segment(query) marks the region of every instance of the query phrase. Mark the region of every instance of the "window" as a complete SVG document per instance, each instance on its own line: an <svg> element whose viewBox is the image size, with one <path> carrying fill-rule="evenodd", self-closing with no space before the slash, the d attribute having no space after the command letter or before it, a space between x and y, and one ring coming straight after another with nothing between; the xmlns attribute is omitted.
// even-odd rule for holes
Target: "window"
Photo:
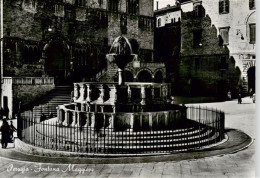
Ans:
<svg viewBox="0 0 260 178"><path fill-rule="evenodd" d="M255 0L249 0L249 8L250 10L255 9Z"/></svg>
<svg viewBox="0 0 260 178"><path fill-rule="evenodd" d="M254 24L250 24L249 26L250 32L249 30L250 36L250 42L251 44L255 44L256 38L256 25Z"/></svg>
<svg viewBox="0 0 260 178"><path fill-rule="evenodd" d="M193 47L201 47L202 45L202 30L194 30L193 33Z"/></svg>
<svg viewBox="0 0 260 178"><path fill-rule="evenodd" d="M118 12L118 0L109 0L109 6L108 4L109 10L109 11L114 12Z"/></svg>
<svg viewBox="0 0 260 178"><path fill-rule="evenodd" d="M159 18L157 22L157 26L160 27L161 25L161 18Z"/></svg>
<svg viewBox="0 0 260 178"><path fill-rule="evenodd" d="M127 11L128 9L128 14L131 14L136 15L138 13L139 1L140 0L130 0L126 1L128 2L127 6L128 4Z"/></svg>
<svg viewBox="0 0 260 178"><path fill-rule="evenodd" d="M194 14L194 16L197 17L203 17L205 14L204 8L203 7L201 3L201 2L197 3L194 3L193 8L194 12L193 10Z"/></svg>
<svg viewBox="0 0 260 178"><path fill-rule="evenodd" d="M138 27L142 29L143 30L151 30L152 29L153 19L154 18L151 18L143 16L139 16L138 19Z"/></svg>
<svg viewBox="0 0 260 178"><path fill-rule="evenodd" d="M219 0L219 12L220 14L224 14L229 13L229 0Z"/></svg>
<svg viewBox="0 0 260 178"><path fill-rule="evenodd" d="M76 0L75 3L77 6L85 6L85 0Z"/></svg>
<svg viewBox="0 0 260 178"><path fill-rule="evenodd" d="M228 45L229 43L229 27L224 27L226 28L221 28L219 29L219 33L221 38L218 40L223 40L218 44L223 45Z"/></svg>
<svg viewBox="0 0 260 178"><path fill-rule="evenodd" d="M65 6L56 4L55 7L55 15L58 16L63 17L65 13L64 11L64 7Z"/></svg>

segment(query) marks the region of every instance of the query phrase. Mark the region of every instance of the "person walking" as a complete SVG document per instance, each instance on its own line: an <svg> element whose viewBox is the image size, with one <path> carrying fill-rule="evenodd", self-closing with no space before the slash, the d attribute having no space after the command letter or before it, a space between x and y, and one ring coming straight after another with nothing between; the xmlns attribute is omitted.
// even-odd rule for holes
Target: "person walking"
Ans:
<svg viewBox="0 0 260 178"><path fill-rule="evenodd" d="M10 140L10 127L8 123L4 118L3 121L1 128L0 126L0 130L2 133L2 141L1 139L2 148L7 148L8 143Z"/></svg>
<svg viewBox="0 0 260 178"><path fill-rule="evenodd" d="M241 104L242 102L242 98L240 92L238 95L238 104Z"/></svg>
<svg viewBox="0 0 260 178"><path fill-rule="evenodd" d="M14 121L10 121L10 138L13 139L13 132L16 131L18 130L14 127L13 122Z"/></svg>

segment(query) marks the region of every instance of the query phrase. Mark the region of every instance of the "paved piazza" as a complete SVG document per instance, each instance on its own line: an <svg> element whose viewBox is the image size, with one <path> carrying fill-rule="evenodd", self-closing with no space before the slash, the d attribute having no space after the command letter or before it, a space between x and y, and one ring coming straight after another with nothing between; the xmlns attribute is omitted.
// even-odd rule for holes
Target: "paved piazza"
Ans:
<svg viewBox="0 0 260 178"><path fill-rule="evenodd" d="M223 155L193 160L191 160L164 162L140 163L136 164L88 164L83 165L55 164L42 164L12 160L5 158L0 158L0 176L3 177L87 177L158 177L197 177L201 178L206 177L210 177L214 178L221 177L248 178L255 177L255 141L253 144L246 149L232 154ZM237 104L237 100L215 103L199 104L203 106L211 107L223 110L226 114L226 128L233 128L241 130L255 139L256 135L255 103L254 105L249 97L243 99L242 105Z"/></svg>

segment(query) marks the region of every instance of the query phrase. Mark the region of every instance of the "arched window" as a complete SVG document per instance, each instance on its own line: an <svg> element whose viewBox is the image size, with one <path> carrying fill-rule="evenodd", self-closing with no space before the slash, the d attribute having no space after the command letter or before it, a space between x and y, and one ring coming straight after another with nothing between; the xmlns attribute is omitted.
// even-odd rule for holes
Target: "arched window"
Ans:
<svg viewBox="0 0 260 178"><path fill-rule="evenodd" d="M229 13L229 0L219 0L219 14L224 14Z"/></svg>
<svg viewBox="0 0 260 178"><path fill-rule="evenodd" d="M157 26L160 27L161 25L161 18L159 18L157 22Z"/></svg>

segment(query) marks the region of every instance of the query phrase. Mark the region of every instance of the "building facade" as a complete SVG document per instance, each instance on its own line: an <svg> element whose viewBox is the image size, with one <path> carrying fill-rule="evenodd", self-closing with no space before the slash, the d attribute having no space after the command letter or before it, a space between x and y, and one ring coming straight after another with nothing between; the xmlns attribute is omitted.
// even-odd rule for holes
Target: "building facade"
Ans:
<svg viewBox="0 0 260 178"><path fill-rule="evenodd" d="M149 0L14 0L10 1L3 1L3 40L3 77L54 77L55 85L66 85L74 82L87 81L89 80L110 81L116 80L116 68L107 62L106 55L116 37L122 35L129 39L132 46L132 52L138 55L137 59L128 65L126 71L127 80L132 81L162 81L165 77L165 65L162 63L154 64L154 32L153 1ZM8 98L8 106L12 108L12 99ZM13 96L5 93L9 91L3 91L3 96ZM113 68L112 72L107 72L109 68ZM30 92L25 90L23 93Z"/></svg>
<svg viewBox="0 0 260 178"><path fill-rule="evenodd" d="M48 0L41 1L33 0L15 0L13 1L4 1L4 69L4 76L39 76L46 75L51 77L55 77L55 83L62 84L71 81L80 81L96 77L94 76L107 66L107 61L105 57L114 39L120 35L126 36L131 42L133 49L133 53L138 54L138 61L145 63L154 62L153 57L153 2L149 0L58 0L60 1ZM147 72L150 73L149 66L143 65L147 68ZM134 73L133 76L138 78Z"/></svg>
<svg viewBox="0 0 260 178"><path fill-rule="evenodd" d="M255 45L256 37L256 17L255 0L239 0L235 1L227 0L222 0L214 1L208 0L196 1L192 1L182 0L181 7L184 12L192 12L195 8L196 4L200 4L205 10L205 14L209 16L211 20L211 22L215 27L218 35L220 39L220 45L225 46L229 50L229 54L230 58L234 59L237 72L240 73L240 80L238 85L244 93L248 93L252 90L255 93L255 73L256 51Z"/></svg>
<svg viewBox="0 0 260 178"><path fill-rule="evenodd" d="M229 89L235 97L239 89L246 93L250 90L255 90L255 6L254 1L231 1L221 0L217 1L205 0L183 0L177 2L175 6L159 11L168 11L163 14L156 13L156 29L165 28L175 20L167 20L171 17L179 17L180 13L180 25L181 31L179 35L181 36L179 63L175 64L179 66L179 75L177 78L182 91L186 93L199 95L210 94L224 95ZM157 43L155 37L155 44Z"/></svg>

